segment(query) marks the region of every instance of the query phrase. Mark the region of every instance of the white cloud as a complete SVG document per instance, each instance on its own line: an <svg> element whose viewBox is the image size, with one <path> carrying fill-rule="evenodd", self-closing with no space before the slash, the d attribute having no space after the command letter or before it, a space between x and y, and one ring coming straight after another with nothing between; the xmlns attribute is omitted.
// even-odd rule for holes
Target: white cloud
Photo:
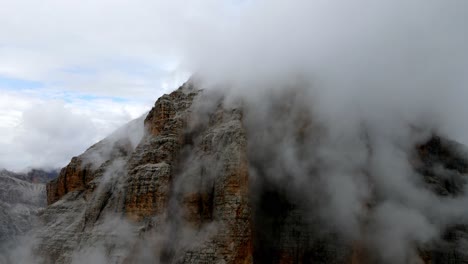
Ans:
<svg viewBox="0 0 468 264"><path fill-rule="evenodd" d="M204 19L206 12L215 12L224 6L214 1L161 1L139 0L66 1L48 0L38 2L33 0L2 1L0 12L0 167L18 170L30 166L64 166L72 156L76 155L123 124L149 110L159 96L177 87L188 77L187 71L180 67L178 42L193 23L191 21ZM40 87L28 87L27 81L35 81ZM10 79L24 81L20 88Z"/></svg>
<svg viewBox="0 0 468 264"><path fill-rule="evenodd" d="M0 95L0 111L1 115L0 134L0 167L16 170L22 170L28 167L39 167L56 168L66 165L72 156L81 154L85 149L127 122L143 114L150 109L152 102L148 101L128 101L116 102L111 99L102 98L85 100L75 96L68 96L67 101L56 99L46 99L42 91L40 96L30 91L24 92L6 92Z"/></svg>
<svg viewBox="0 0 468 264"><path fill-rule="evenodd" d="M233 8L221 1L208 0L186 1L179 0L171 1L131 0L71 1L44 0L39 2L31 0L3 1L0 13L0 75L22 79L41 81L65 89L92 92L114 96L146 97L157 92L164 82L173 75L184 71L179 64L188 32L195 32L200 24L213 24L216 19L225 20L226 11Z"/></svg>

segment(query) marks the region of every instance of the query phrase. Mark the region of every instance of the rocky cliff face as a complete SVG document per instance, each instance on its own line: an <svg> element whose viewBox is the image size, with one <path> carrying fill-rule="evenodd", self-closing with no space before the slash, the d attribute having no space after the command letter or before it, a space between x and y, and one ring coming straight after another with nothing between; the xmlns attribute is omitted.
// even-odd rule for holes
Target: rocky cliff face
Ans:
<svg viewBox="0 0 468 264"><path fill-rule="evenodd" d="M325 183L329 184L328 174L335 173L335 169L314 153L319 149L323 130L311 120L306 111L293 111L294 102L277 105L280 114L266 118L246 114L253 107L224 101L222 96L198 90L189 82L176 91L159 99L147 116L93 146L80 156L73 158L68 166L62 169L58 178L47 184L47 200L49 205L42 213L43 226L33 234L38 243L31 250L39 263L391 263L392 258L375 252L372 238L374 220L382 209L377 205L386 199L376 188L358 203L360 214L355 223L361 230L343 230L324 218L324 199L335 199L328 194L320 196ZM409 157L415 173L426 190L439 198L463 196L467 165L461 145L434 136L414 146ZM409 242L414 244L402 263L468 263L468 257L463 249L467 236L465 222L447 224L441 236L437 236L428 243L418 243L418 236ZM345 169L371 183L372 170L364 165ZM285 169L287 164L292 163L308 175L304 178L294 177L295 171ZM308 147L292 154L286 143L292 138L297 145ZM339 218L345 223L355 220ZM143 132L134 132L139 127L144 128Z"/></svg>
<svg viewBox="0 0 468 264"><path fill-rule="evenodd" d="M192 127L189 121L192 117L192 106L199 92L188 85L159 99L144 121L147 133L142 137L138 145L132 146L125 136L100 142L89 149L81 156L73 158L70 164L61 171L59 177L47 185L49 207L43 213L46 228L39 231L40 245L38 251L44 253L46 262L52 263L73 261L80 257L76 250L99 247L116 263L140 263L149 259L163 262L186 263L210 263L222 261L229 263L248 263L252 261L251 214L249 203L248 169L246 151L246 137L241 120L242 113L235 109L226 109L219 105L213 105L209 116ZM128 227L125 234L108 234L108 221L107 217L112 217ZM112 236L126 236L121 245L115 245ZM95 164L96 156L100 162Z"/></svg>

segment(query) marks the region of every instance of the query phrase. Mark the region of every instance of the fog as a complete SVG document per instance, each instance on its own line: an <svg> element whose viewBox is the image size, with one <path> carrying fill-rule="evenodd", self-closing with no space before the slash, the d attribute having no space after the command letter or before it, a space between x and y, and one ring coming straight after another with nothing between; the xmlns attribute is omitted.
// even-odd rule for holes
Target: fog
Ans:
<svg viewBox="0 0 468 264"><path fill-rule="evenodd" d="M351 1L255 1L226 28L203 31L191 35L196 41L189 41L187 64L192 66L204 86L224 90L234 102L239 98L245 102L246 127L249 133L251 175L266 178L292 193L308 200L312 216L323 220L325 228L331 228L350 241L363 240L376 252L381 263L405 263L417 260L418 248L438 240L447 226L447 221L453 223L468 216L464 206L460 206L468 197L441 198L424 188L410 161L416 144L424 141L433 133L467 144L468 123L464 118L468 113L464 100L468 95L466 72L468 68L468 34L464 28L468 24L467 4L460 1ZM305 139L298 139L297 128L306 124ZM303 120L304 112L311 120ZM368 202L374 203L369 210Z"/></svg>
<svg viewBox="0 0 468 264"><path fill-rule="evenodd" d="M373 1L369 0L345 1L260 1L244 1L238 14L218 21L200 19L179 36L174 48L180 52L182 67L193 73L196 85L207 93L222 93L227 107L242 105L244 109L244 122L248 137L249 174L253 183L267 183L284 188L292 200L299 198L310 222L323 223L320 228L336 233L347 242L361 241L365 247L372 250L380 263L411 263L418 259L419 250L439 241L448 226L467 221L466 203L468 196L442 197L429 190L413 167L414 146L437 134L468 145L468 123L464 117L468 115L468 107L464 102L468 95L468 30L468 3L460 1ZM107 252L99 246L81 249L73 254L73 263L105 263L109 261ZM188 129L207 122L205 115L217 105L217 96L208 96L193 108L195 116ZM126 223L101 220L107 225L123 230L132 245L137 239ZM163 234L148 234L141 243L161 244ZM118 181L111 170L101 184ZM135 129L138 133L130 143L134 149L142 135L141 129ZM183 242L194 240L192 234L182 232ZM144 261L153 260L150 254Z"/></svg>
<svg viewBox="0 0 468 264"><path fill-rule="evenodd" d="M184 47L187 53L184 60L190 68L208 82L216 84L229 82L234 93L246 94L251 97L261 90L284 86L300 78L310 82L310 89L317 94L316 108L330 118L339 118L344 115L356 115L384 123L392 123L394 118L410 122L424 117L428 123L437 122L437 127L462 142L468 142L465 134L466 124L458 117L468 113L462 99L467 95L466 82L467 54L466 49L468 37L464 29L468 19L466 15L466 4L461 1L389 1L379 2L363 0L350 2L338 1L297 1L251 1L237 19L217 25L200 25L200 30L188 34Z"/></svg>

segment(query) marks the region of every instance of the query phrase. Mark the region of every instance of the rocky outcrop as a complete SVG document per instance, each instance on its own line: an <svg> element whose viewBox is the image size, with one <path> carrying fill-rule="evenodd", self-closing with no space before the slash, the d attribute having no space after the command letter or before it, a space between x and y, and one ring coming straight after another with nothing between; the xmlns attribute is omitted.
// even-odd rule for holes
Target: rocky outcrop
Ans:
<svg viewBox="0 0 468 264"><path fill-rule="evenodd" d="M93 172L91 169L89 164L84 167L82 160L77 157L74 157L69 164L63 169L61 171L58 178L52 181L47 184L47 203L49 204L53 203L58 200L62 197L67 193L75 190L80 188L84 188L86 184L92 179Z"/></svg>
<svg viewBox="0 0 468 264"><path fill-rule="evenodd" d="M420 159L416 169L422 174L429 189L439 196L444 197L458 197L464 194L466 187L468 167L468 161L462 157L466 157L466 149L459 143L442 138L438 136L432 136L429 140L417 146L416 150ZM468 263L468 254L463 246L468 242L468 224L462 220L458 222L446 227L442 234L442 239L438 241L431 251L422 253L425 257L425 263Z"/></svg>
<svg viewBox="0 0 468 264"><path fill-rule="evenodd" d="M96 144L91 147L83 154L77 157L73 157L70 163L61 170L57 178L47 183L47 203L52 204L61 198L66 194L73 191L84 190L89 182L91 182L94 178L96 173L102 165L109 161L128 154L132 147L127 138L117 139L111 137Z"/></svg>
<svg viewBox="0 0 468 264"><path fill-rule="evenodd" d="M142 257L141 251L148 250L153 260L158 259L162 262L187 263L252 263L251 221L249 201L248 168L246 149L246 137L242 122L242 114L239 110L224 108L219 100L212 108L209 118L196 124L190 123L194 115L192 111L199 92L188 84L176 91L159 99L144 121L147 132L135 148L111 148L105 155L99 154L108 143L106 139L87 150L83 155L73 158L70 164L62 170L58 178L47 185L49 205L42 215L46 228L38 231L38 237L42 241L36 251L44 254L46 263L66 263L72 261L78 249L99 245L116 262L138 263ZM108 216L125 222L129 227L127 237L141 237L119 246L108 242L111 235L101 230L107 228ZM101 163L85 163L88 158L100 156ZM138 241L146 241L146 245L137 247ZM126 138L119 138L116 142L124 142ZM153 237L158 237L158 241L152 241Z"/></svg>
<svg viewBox="0 0 468 264"><path fill-rule="evenodd" d="M466 157L466 153L463 149L463 146L455 142L444 139L437 136L433 136L426 142L417 146L417 153L420 158L418 163L415 166L418 171L423 175L425 181L434 192L441 196L457 196L463 193L464 186L467 180L466 174L468 173L468 161L461 157Z"/></svg>

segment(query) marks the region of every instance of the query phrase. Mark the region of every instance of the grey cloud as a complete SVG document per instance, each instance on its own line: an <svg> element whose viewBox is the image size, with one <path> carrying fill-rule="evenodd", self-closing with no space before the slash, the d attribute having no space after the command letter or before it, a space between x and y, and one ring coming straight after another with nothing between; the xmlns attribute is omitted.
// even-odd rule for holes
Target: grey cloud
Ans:
<svg viewBox="0 0 468 264"><path fill-rule="evenodd" d="M14 148L8 155L21 155L15 159L22 158L16 162L24 166L39 167L55 167L65 164L71 156L84 150L83 147L90 144L95 140L98 133L97 129L93 123L87 117L73 113L62 104L55 102L51 102L47 104L38 104L23 112L22 122L18 128L15 136L9 147ZM24 164L29 161L29 164Z"/></svg>

